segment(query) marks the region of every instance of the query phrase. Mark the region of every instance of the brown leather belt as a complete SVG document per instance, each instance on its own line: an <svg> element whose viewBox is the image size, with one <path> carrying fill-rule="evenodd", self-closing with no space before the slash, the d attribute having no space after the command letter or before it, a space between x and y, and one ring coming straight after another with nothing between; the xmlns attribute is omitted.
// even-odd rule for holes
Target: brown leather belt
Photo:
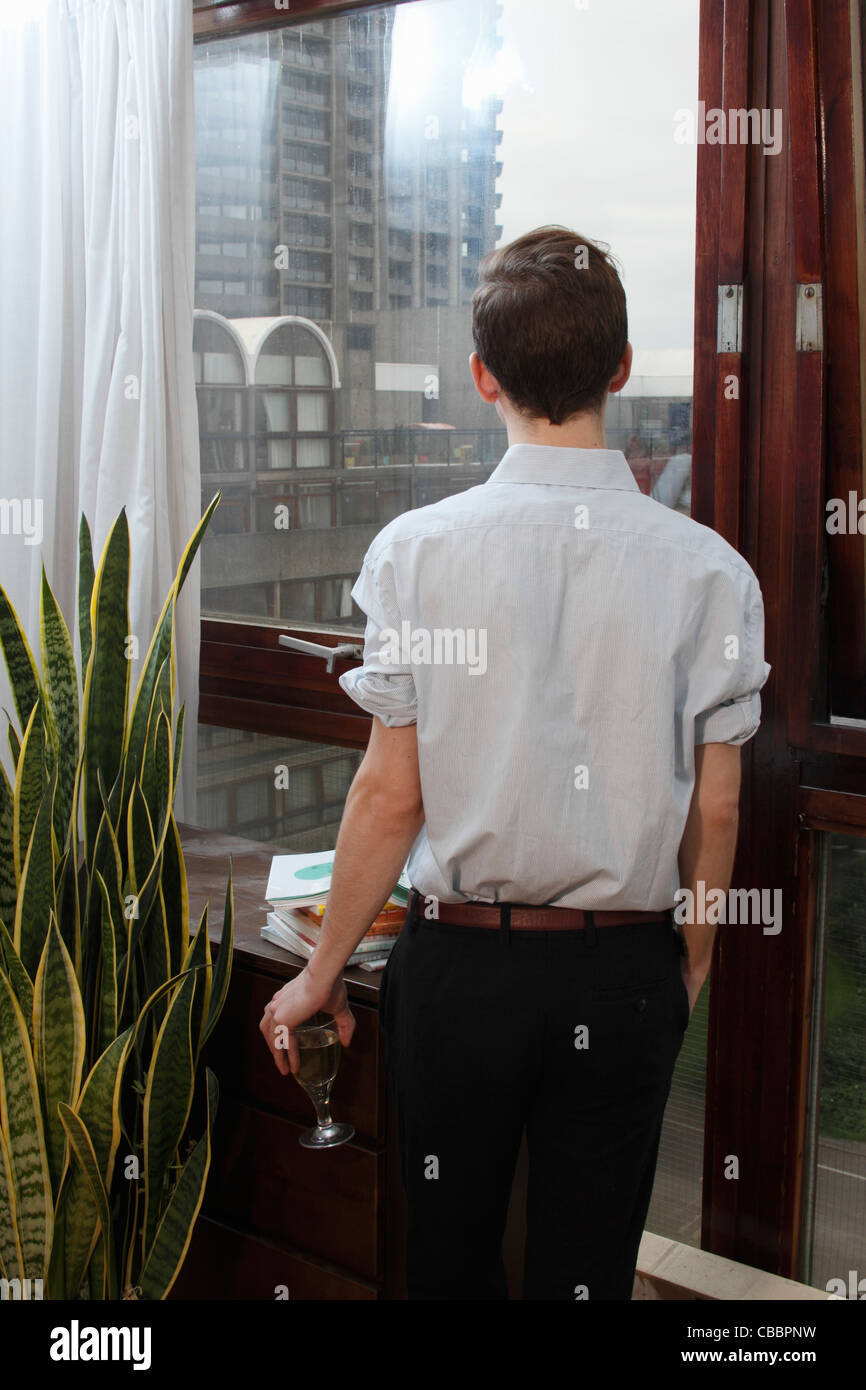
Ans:
<svg viewBox="0 0 866 1390"><path fill-rule="evenodd" d="M464 926L499 929L508 924L512 930L542 930L546 931L571 930L667 920L673 908L651 911L632 910L614 911L600 910L596 911L568 908L514 904L489 905L476 903L456 903L439 901L435 917L429 920ZM425 921L424 898L413 888L409 895L408 906L414 915ZM504 908L511 909L508 914L503 913ZM507 923L502 920L504 916L509 917Z"/></svg>

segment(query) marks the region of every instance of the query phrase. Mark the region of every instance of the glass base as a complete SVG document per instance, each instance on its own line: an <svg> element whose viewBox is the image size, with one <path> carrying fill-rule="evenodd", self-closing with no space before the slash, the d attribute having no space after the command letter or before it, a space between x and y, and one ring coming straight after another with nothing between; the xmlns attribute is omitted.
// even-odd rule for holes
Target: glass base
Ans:
<svg viewBox="0 0 866 1390"><path fill-rule="evenodd" d="M351 1124L334 1122L326 1126L317 1126L302 1133L299 1140L300 1146L313 1149L334 1147L347 1141L353 1137L356 1132Z"/></svg>

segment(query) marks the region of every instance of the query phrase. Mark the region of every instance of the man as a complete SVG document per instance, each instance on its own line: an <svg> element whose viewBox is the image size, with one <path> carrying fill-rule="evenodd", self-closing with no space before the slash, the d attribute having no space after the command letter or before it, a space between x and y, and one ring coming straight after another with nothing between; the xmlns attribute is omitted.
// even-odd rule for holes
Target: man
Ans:
<svg viewBox="0 0 866 1390"><path fill-rule="evenodd" d="M693 920L678 934L672 915L679 887L728 890L736 842L741 746L756 731L768 666L763 659L763 610L758 582L746 562L716 533L642 495L621 452L604 447L605 397L626 385L631 363L624 292L613 264L601 248L565 228L540 228L485 257L473 303L473 382L507 427L509 448L486 484L393 519L372 543L352 594L368 616L363 667L339 678L343 688L375 717L367 751L346 800L321 942L303 973L275 994L260 1025L281 1071L297 1068L296 1044L279 1039L319 1007L334 1012L344 1044L355 1027L340 975L346 959L389 894L410 850L411 908L383 977L380 997L408 1202L407 1286L410 1299L500 1299L508 1296L500 1249L516 1158L525 1129L530 1158L524 1298L629 1300L672 1072L696 997L709 970L715 927Z"/></svg>
<svg viewBox="0 0 866 1390"><path fill-rule="evenodd" d="M651 489L651 496L665 506L672 507L689 517L691 510L691 453L676 450L668 459L659 475L655 480Z"/></svg>

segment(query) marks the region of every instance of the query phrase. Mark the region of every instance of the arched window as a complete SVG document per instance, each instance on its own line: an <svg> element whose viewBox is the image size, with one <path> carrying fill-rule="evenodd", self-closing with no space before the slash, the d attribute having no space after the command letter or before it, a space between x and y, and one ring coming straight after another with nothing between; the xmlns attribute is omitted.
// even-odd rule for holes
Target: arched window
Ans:
<svg viewBox="0 0 866 1390"><path fill-rule="evenodd" d="M321 339L311 326L295 322L281 322L269 332L259 350L255 370L255 428L256 470L323 469L330 467L332 451L332 363Z"/></svg>
<svg viewBox="0 0 866 1390"><path fill-rule="evenodd" d="M246 370L243 350L228 327L203 313L197 312L195 318L193 349L201 451L201 467L203 475L247 472L249 467L246 442L249 434L246 417Z"/></svg>

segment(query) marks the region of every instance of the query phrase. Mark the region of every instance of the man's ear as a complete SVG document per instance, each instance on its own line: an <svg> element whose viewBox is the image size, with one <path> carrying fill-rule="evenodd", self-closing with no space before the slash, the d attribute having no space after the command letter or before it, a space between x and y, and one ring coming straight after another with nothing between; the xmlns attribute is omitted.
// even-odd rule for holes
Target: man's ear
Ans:
<svg viewBox="0 0 866 1390"><path fill-rule="evenodd" d="M482 362L476 351L470 353L469 364L477 392L486 403L493 404L500 394L499 384Z"/></svg>
<svg viewBox="0 0 866 1390"><path fill-rule="evenodd" d="M624 354L616 373L608 387L608 392L612 394L621 390L629 380L633 358L633 351L631 343L627 342Z"/></svg>

